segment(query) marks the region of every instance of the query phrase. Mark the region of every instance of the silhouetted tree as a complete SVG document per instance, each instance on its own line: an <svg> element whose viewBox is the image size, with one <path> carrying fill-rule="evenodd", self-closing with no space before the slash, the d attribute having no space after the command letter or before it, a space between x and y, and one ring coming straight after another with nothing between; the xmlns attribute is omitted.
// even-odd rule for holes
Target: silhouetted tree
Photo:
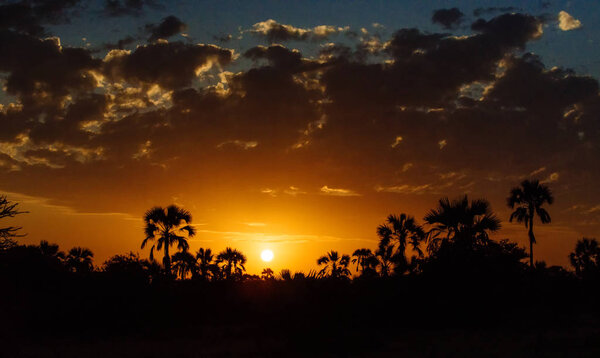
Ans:
<svg viewBox="0 0 600 358"><path fill-rule="evenodd" d="M584 279L596 279L600 278L600 246L595 238L584 238L576 243L575 250L569 256L571 264L575 269L577 276Z"/></svg>
<svg viewBox="0 0 600 358"><path fill-rule="evenodd" d="M292 279L292 274L290 270L288 269L282 269L280 272L280 276L282 280L287 281L293 280Z"/></svg>
<svg viewBox="0 0 600 358"><path fill-rule="evenodd" d="M549 213L542 207L545 203L552 204L554 200L553 196L547 185L540 184L538 180L528 181L530 180L524 180L519 187L516 187L511 190L510 195L507 199L507 204L511 209L515 209L511 214L509 221L515 220L520 223L524 223L526 228L528 228L528 232L530 247L530 268L534 266L533 253L533 246L536 242L533 230L534 220L535 216L538 216L542 224L550 223L551 219Z"/></svg>
<svg viewBox="0 0 600 358"><path fill-rule="evenodd" d="M214 260L213 254L210 248L200 248L196 254L197 265L199 277L204 280L208 280L218 274L219 269L217 264Z"/></svg>
<svg viewBox="0 0 600 358"><path fill-rule="evenodd" d="M371 250L367 248L364 248L360 249L356 249L352 255L353 256L352 263L356 263L356 270L358 273L359 267L362 274L365 270L366 264L369 257L373 256L373 254Z"/></svg>
<svg viewBox="0 0 600 358"><path fill-rule="evenodd" d="M274 274L273 270L269 268L264 268L261 274L261 278L265 280L270 280L274 278Z"/></svg>
<svg viewBox="0 0 600 358"><path fill-rule="evenodd" d="M70 270L79 273L88 273L93 271L93 252L87 248L77 247L73 247L68 253L65 261Z"/></svg>
<svg viewBox="0 0 600 358"><path fill-rule="evenodd" d="M500 221L492 212L489 203L483 199L472 200L470 203L466 195L451 201L447 198L440 199L438 203L438 207L429 211L424 220L431 228L428 233L429 237L428 251L435 252L444 241L460 241L462 245L485 244L489 239L489 233L494 232L500 229Z"/></svg>
<svg viewBox="0 0 600 358"><path fill-rule="evenodd" d="M381 276L386 277L390 275L393 265L394 247L391 245L384 246L380 245L375 253L377 260L377 266L379 270Z"/></svg>
<svg viewBox="0 0 600 358"><path fill-rule="evenodd" d="M16 233L23 228L14 226L9 226L7 227L0 228L0 250L10 248L16 246L16 242L12 238L18 237L22 237L26 235ZM19 203L14 203L8 200L7 195L0 195L0 219L9 217L13 217L19 214L26 213L26 211L19 211L17 208Z"/></svg>
<svg viewBox="0 0 600 358"><path fill-rule="evenodd" d="M146 238L143 241L141 247L143 249L149 241L155 240L158 242L152 246L150 253L150 259L154 260L154 249L160 250L164 248L164 253L163 262L166 273L171 276L171 264L169 251L169 247L176 243L179 250L187 250L189 247L186 236L180 235L186 233L189 238L195 236L195 229L190 225L192 220L191 214L187 211L174 205L172 205L166 208L155 207L147 211L144 216Z"/></svg>
<svg viewBox="0 0 600 358"><path fill-rule="evenodd" d="M332 250L325 255L321 257L316 261L319 266L325 266L319 272L319 277L325 277L338 278L347 277L350 275L350 271L348 267L350 263L350 256L346 255L340 256L338 252Z"/></svg>
<svg viewBox="0 0 600 358"><path fill-rule="evenodd" d="M44 256L51 257L55 258L59 260L64 260L66 257L65 253L59 250L59 245L55 244L52 244L45 240L40 241L39 249L40 251Z"/></svg>
<svg viewBox="0 0 600 358"><path fill-rule="evenodd" d="M228 247L218 254L217 258L218 262L223 263L223 271L226 279L231 279L237 277L241 277L245 269L245 264L247 260L245 256L238 250Z"/></svg>
<svg viewBox="0 0 600 358"><path fill-rule="evenodd" d="M394 270L398 274L404 273L409 267L409 263L406 254L407 246L410 245L413 251L417 253L418 257L422 257L423 255L420 244L426 237L425 233L422 227L416 223L414 218L405 214L399 216L391 215L387 217L387 223L380 225L377 229L377 233L380 239L380 247L394 246L395 248L392 258L395 264Z"/></svg>
<svg viewBox="0 0 600 358"><path fill-rule="evenodd" d="M172 256L172 260L174 272L176 276L183 280L187 278L189 273L194 279L198 272L196 262L196 258L192 254L187 251L181 251L176 253Z"/></svg>
<svg viewBox="0 0 600 358"><path fill-rule="evenodd" d="M152 282L152 280L161 275L162 270L159 264L147 260L141 259L138 254L131 252L127 254L111 256L103 265L102 271L118 280L138 280L147 283Z"/></svg>

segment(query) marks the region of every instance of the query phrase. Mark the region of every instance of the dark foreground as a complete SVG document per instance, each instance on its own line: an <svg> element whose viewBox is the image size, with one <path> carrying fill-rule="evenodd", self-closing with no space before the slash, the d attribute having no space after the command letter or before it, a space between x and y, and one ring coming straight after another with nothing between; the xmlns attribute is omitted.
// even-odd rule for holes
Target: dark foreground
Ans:
<svg viewBox="0 0 600 358"><path fill-rule="evenodd" d="M151 284L101 275L83 278L71 276L60 278L41 277L34 281L4 279L0 304L2 357L328 357L600 357L600 313L597 285L590 285L566 276L536 273L526 277L501 278L420 276L383 279L331 280L300 279L287 281L203 282L155 282Z"/></svg>

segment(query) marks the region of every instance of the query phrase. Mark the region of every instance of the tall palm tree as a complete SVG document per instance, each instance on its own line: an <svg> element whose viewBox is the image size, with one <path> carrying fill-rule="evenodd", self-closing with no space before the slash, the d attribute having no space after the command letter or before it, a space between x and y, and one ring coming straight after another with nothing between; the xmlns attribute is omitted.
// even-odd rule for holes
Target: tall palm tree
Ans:
<svg viewBox="0 0 600 358"><path fill-rule="evenodd" d="M328 276L332 278L336 278L347 277L350 275L350 271L348 267L350 263L350 256L346 255L340 256L338 252L332 250L325 255L321 257L316 261L319 266L324 265L323 269L319 272L319 276L324 277Z"/></svg>
<svg viewBox="0 0 600 358"><path fill-rule="evenodd" d="M223 267L223 271L227 280L231 279L235 277L241 277L245 269L245 264L247 260L245 256L238 250L227 247L226 249L219 253L217 257L217 261L224 263Z"/></svg>
<svg viewBox="0 0 600 358"><path fill-rule="evenodd" d="M410 245L412 249L420 257L424 256L419 244L425 239L426 235L422 227L418 225L413 217L402 213L400 216L393 215L389 215L385 224L380 225L377 229L377 233L380 239L380 247L386 247L391 244L395 247L394 256L396 264L395 270L399 273L403 273L408 267L408 261L406 255L407 246Z"/></svg>
<svg viewBox="0 0 600 358"><path fill-rule="evenodd" d="M530 247L530 268L534 266L533 255L533 246L536 242L533 230L535 216L538 216L542 224L550 223L551 219L549 214L542 206L546 203L550 205L554 202L554 198L548 186L540 184L538 180L524 180L519 187L512 188L510 195L507 199L507 205L514 210L511 214L509 221L515 220L520 223L524 223L526 228L528 228L528 232Z"/></svg>
<svg viewBox="0 0 600 358"><path fill-rule="evenodd" d="M270 280L274 278L274 274L273 270L269 268L264 268L261 274L261 278L265 280Z"/></svg>
<svg viewBox="0 0 600 358"><path fill-rule="evenodd" d="M368 258L372 256L373 256L373 254L370 249L366 248L361 248L363 249L356 249L352 255L353 258L351 262L356 264L356 271L358 272L360 267L361 273L364 273Z"/></svg>
<svg viewBox="0 0 600 358"><path fill-rule="evenodd" d="M163 264L167 275L171 275L171 264L169 251L169 247L177 243L177 248L184 251L190 248L186 237L181 235L187 233L188 238L195 236L195 230L190 224L192 220L191 214L182 208L172 205L166 208L158 207L154 207L147 211L144 216L146 238L142 242L141 248L144 249L148 242L155 240L158 242L152 246L150 253L150 259L154 261L154 249L160 250L164 250Z"/></svg>
<svg viewBox="0 0 600 358"><path fill-rule="evenodd" d="M86 248L78 247L74 247L69 250L68 254L66 257L66 263L69 268L73 271L79 273L85 273L93 271L93 252Z"/></svg>
<svg viewBox="0 0 600 358"><path fill-rule="evenodd" d="M196 277L198 269L197 270L196 259L189 251L181 251L175 253L172 257L173 267L176 276L183 280L190 274L193 278Z"/></svg>
<svg viewBox="0 0 600 358"><path fill-rule="evenodd" d="M213 254L210 248L200 248L196 254L197 265L198 271L199 276L204 280L208 280L218 267L214 259Z"/></svg>
<svg viewBox="0 0 600 358"><path fill-rule="evenodd" d="M492 213L490 203L483 199L469 201L466 195L451 201L447 198L443 198L439 200L437 208L430 210L423 220L432 227L428 233L430 241L428 247L429 251L435 251L442 242L451 240L456 241L461 241L468 244L486 244L489 240L489 234L500 230L500 220Z"/></svg>

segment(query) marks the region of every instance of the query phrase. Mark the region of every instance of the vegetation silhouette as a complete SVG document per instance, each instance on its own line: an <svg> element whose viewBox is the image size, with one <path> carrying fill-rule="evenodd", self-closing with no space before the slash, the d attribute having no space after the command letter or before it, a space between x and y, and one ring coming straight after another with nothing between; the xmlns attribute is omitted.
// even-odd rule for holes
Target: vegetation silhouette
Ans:
<svg viewBox="0 0 600 358"><path fill-rule="evenodd" d="M391 258L394 263L394 270L396 274L402 274L413 268L416 262L416 257L412 256L410 262L405 255L409 244L413 252L416 252L419 258L423 257L423 253L420 247L421 242L425 240L426 236L425 232L421 226L417 224L413 217L405 214L400 214L399 216L393 215L389 215L385 224L380 225L377 229L377 234L380 239L379 248L385 248L389 246L394 247Z"/></svg>
<svg viewBox="0 0 600 358"><path fill-rule="evenodd" d="M265 280L269 280L274 279L274 274L273 270L269 268L264 268L261 274L261 278Z"/></svg>
<svg viewBox="0 0 600 358"><path fill-rule="evenodd" d="M348 267L350 263L350 256L346 255L341 255L336 251L332 250L325 255L318 258L317 263L320 266L324 266L318 273L319 277L327 277L335 279L345 278L349 277L351 273Z"/></svg>
<svg viewBox="0 0 600 358"><path fill-rule="evenodd" d="M519 187L516 187L511 190L510 195L507 199L507 203L510 208L514 210L511 215L509 221L515 220L520 223L524 223L526 228L528 228L528 232L530 248L529 254L530 260L530 267L534 267L533 250L533 246L536 242L533 230L535 215L539 218L542 224L551 223L551 218L549 214L542 206L546 203L550 205L554 202L554 198L548 186L540 184L538 180L524 180Z"/></svg>
<svg viewBox="0 0 600 358"><path fill-rule="evenodd" d="M246 264L247 260L246 256L239 251L228 247L226 249L220 252L217 256L217 262L222 265L222 271L224 275L225 279L230 280L241 279L246 269L244 265Z"/></svg>
<svg viewBox="0 0 600 358"><path fill-rule="evenodd" d="M115 255L95 267L91 250L76 246L65 252L57 245L44 240L37 245L12 244L0 247L0 314L9 324L0 326L0 341L9 356L47 356L58 342L69 341L76 345L85 340L91 345L116 344L123 351L112 355L156 357L168 353L177 356L217 356L216 350L228 351L230 356L262 356L269 348L275 356L357 356L380 352L385 356L437 356L430 348L446 340L445 352L477 345L477 351L488 355L502 351L505 356L548 354L576 344L592 356L600 350L597 335L600 329L600 248L596 239L582 238L569 255L572 270L539 262L531 267L531 255L516 243L506 239L492 239L491 235L500 229L500 221L485 199L470 200L466 195L453 199L443 198L422 218L423 226L409 214L390 215L372 233L379 241L375 248L359 248L349 256L332 249L317 259L318 271L298 272L282 269L277 276L271 268L264 268L260 276L246 273L247 256L231 246L216 254L209 248L200 248L193 254L186 239L194 235L191 214L176 206L151 208L145 215L143 247L153 242L149 260L133 252ZM528 230L531 219L527 199L514 199L515 208L525 207ZM133 354L115 343L123 339L139 353ZM64 356L106 356L106 351L97 351ZM494 346L491 342L503 336L511 336L502 345ZM44 347L28 355L18 347ZM163 250L162 263L154 260L154 249ZM546 336L561 345L546 348ZM169 253L169 247L177 245L177 250ZM535 216L543 211L534 206Z"/></svg>
<svg viewBox="0 0 600 358"><path fill-rule="evenodd" d="M160 250L164 250L163 264L166 274L171 276L171 257L169 253L169 247L176 243L179 250L185 251L189 249L189 245L185 236L180 235L186 233L188 237L192 237L196 234L194 227L190 225L192 220L191 214L187 211L174 205L172 205L166 208L155 207L147 211L144 216L146 238L142 241L141 248L144 249L148 242L156 239L156 244L152 245L150 253L150 259L154 260L154 249Z"/></svg>
<svg viewBox="0 0 600 358"><path fill-rule="evenodd" d="M14 226L9 226L5 227L0 227L0 249L5 249L13 247L17 244L15 238L26 236L23 234L19 234L18 231L23 228ZM6 195L0 195L0 219L7 218L11 218L16 216L20 214L27 213L26 211L18 211L18 203L11 202Z"/></svg>
<svg viewBox="0 0 600 358"><path fill-rule="evenodd" d="M90 249L78 247L73 247L75 248L70 249L66 257L65 261L70 270L79 274L88 273L92 272L93 268L93 253Z"/></svg>
<svg viewBox="0 0 600 358"><path fill-rule="evenodd" d="M570 261L575 270L577 276L583 279L594 282L600 283L600 246L596 239L584 238L576 243L575 250L569 256Z"/></svg>

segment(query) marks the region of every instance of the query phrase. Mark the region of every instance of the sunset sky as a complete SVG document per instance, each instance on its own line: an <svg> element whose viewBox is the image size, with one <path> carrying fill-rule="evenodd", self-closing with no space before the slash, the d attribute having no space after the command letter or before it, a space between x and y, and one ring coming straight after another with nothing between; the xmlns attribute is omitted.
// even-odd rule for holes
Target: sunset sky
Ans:
<svg viewBox="0 0 600 358"><path fill-rule="evenodd" d="M376 248L376 228L390 213L414 215L419 222L440 197L467 194L472 198L487 198L504 225L496 238L509 238L525 245L527 238L524 226L508 223L507 195L523 179L536 178L550 186L557 200L548 209L553 219L550 225L537 225L536 259L566 266L575 241L583 236L600 238L600 4L592 1L191 1L128 0L88 1L0 1L0 191L29 212L5 223L23 226L22 243L57 242L64 250L76 245L91 248L99 265L113 254L135 251L145 258L150 252L139 248L144 237L142 215L149 207L177 204L191 211L198 233L190 242L191 249L236 247L248 255L247 271L258 274L266 264L259 259L262 249L272 249L276 258L267 265L277 272L284 268L306 271L316 267L316 258L332 248L348 254L361 247Z"/></svg>

